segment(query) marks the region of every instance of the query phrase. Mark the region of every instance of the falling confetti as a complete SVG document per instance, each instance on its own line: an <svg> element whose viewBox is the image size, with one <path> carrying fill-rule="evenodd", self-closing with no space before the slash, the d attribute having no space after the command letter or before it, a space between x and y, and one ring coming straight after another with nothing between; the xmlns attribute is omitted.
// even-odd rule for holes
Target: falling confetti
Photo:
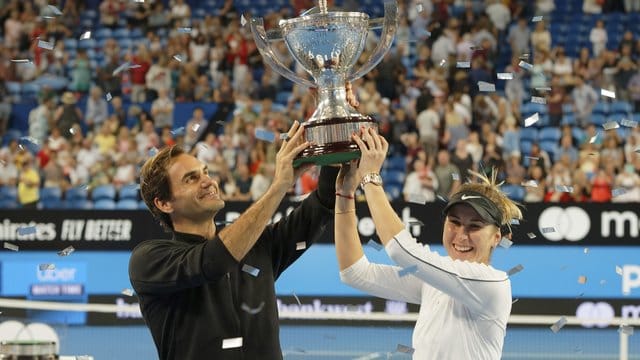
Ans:
<svg viewBox="0 0 640 360"><path fill-rule="evenodd" d="M478 83L478 87L480 92L495 92L495 86L494 84L482 81L479 81Z"/></svg>
<svg viewBox="0 0 640 360"><path fill-rule="evenodd" d="M108 102L112 100L112 96L110 92L109 91L106 95L106 101L108 101Z"/></svg>
<svg viewBox="0 0 640 360"><path fill-rule="evenodd" d="M543 16L534 16L531 21L534 22L539 22L543 20Z"/></svg>
<svg viewBox="0 0 640 360"><path fill-rule="evenodd" d="M56 16L60 16L62 15L62 11L57 8L56 6L52 5L47 5L47 9L49 14L52 14Z"/></svg>
<svg viewBox="0 0 640 360"><path fill-rule="evenodd" d="M191 127L191 129L193 132L197 132L200 127L200 124L197 123L195 124Z"/></svg>
<svg viewBox="0 0 640 360"><path fill-rule="evenodd" d="M634 327L629 325L623 324L622 323L619 327L618 332L622 334L625 334L630 336L633 335L634 331Z"/></svg>
<svg viewBox="0 0 640 360"><path fill-rule="evenodd" d="M38 264L40 265L38 267L40 271L53 270L55 270L55 264L47 263L43 264Z"/></svg>
<svg viewBox="0 0 640 360"><path fill-rule="evenodd" d="M518 65L523 69L526 70L531 71L533 69L533 65L524 61L525 60L521 60Z"/></svg>
<svg viewBox="0 0 640 360"><path fill-rule="evenodd" d="M556 231L554 227L544 227L541 229L542 233L552 233Z"/></svg>
<svg viewBox="0 0 640 360"><path fill-rule="evenodd" d="M247 21L245 17L244 18L244 14L242 14L241 17L240 21L241 25L242 26L244 27L246 25Z"/></svg>
<svg viewBox="0 0 640 360"><path fill-rule="evenodd" d="M620 125L627 127L635 128L638 126L638 122L636 121L626 119L622 119Z"/></svg>
<svg viewBox="0 0 640 360"><path fill-rule="evenodd" d="M20 246L16 245L6 242L4 242L3 245L4 248L13 251L18 251Z"/></svg>
<svg viewBox="0 0 640 360"><path fill-rule="evenodd" d="M409 194L408 197L407 201L410 203L425 205L427 201L427 199L423 194L419 193L415 193L413 194Z"/></svg>
<svg viewBox="0 0 640 360"><path fill-rule="evenodd" d="M446 64L446 60L444 59L442 59L439 64L440 67L442 67Z"/></svg>
<svg viewBox="0 0 640 360"><path fill-rule="evenodd" d="M582 275L578 277L578 283L581 284L586 284L587 280L587 277L583 275Z"/></svg>
<svg viewBox="0 0 640 360"><path fill-rule="evenodd" d="M38 40L38 47L41 48L48 50L53 50L54 46L54 44L53 42L49 42L42 40Z"/></svg>
<svg viewBox="0 0 640 360"><path fill-rule="evenodd" d="M68 256L75 251L75 250L73 246L70 246L62 250L57 253L60 256Z"/></svg>
<svg viewBox="0 0 640 360"><path fill-rule="evenodd" d="M422 3L418 3L416 6L416 11L419 13L423 11L424 10L423 5Z"/></svg>
<svg viewBox="0 0 640 360"><path fill-rule="evenodd" d="M177 55L173 55L173 59L179 62L182 62L183 60L183 56L179 54L175 54Z"/></svg>
<svg viewBox="0 0 640 360"><path fill-rule="evenodd" d="M588 254L590 250L588 249L590 248L584 248L583 252L585 253L583 254Z"/></svg>
<svg viewBox="0 0 640 360"><path fill-rule="evenodd" d="M402 269L398 271L398 275L401 277L403 277L410 274L416 273L418 270L418 269L417 265L413 265L406 268Z"/></svg>
<svg viewBox="0 0 640 360"><path fill-rule="evenodd" d="M502 237L499 243L499 247L500 246L504 248L510 248L513 244L513 242L507 238L506 237Z"/></svg>
<svg viewBox="0 0 640 360"><path fill-rule="evenodd" d="M397 347L397 352L404 353L412 355L415 351L412 347L400 344L398 344Z"/></svg>
<svg viewBox="0 0 640 360"><path fill-rule="evenodd" d="M456 65L457 68L470 68L470 62L468 61L458 61Z"/></svg>
<svg viewBox="0 0 640 360"><path fill-rule="evenodd" d="M121 294L128 296L133 296L134 293L132 289L126 288L121 291Z"/></svg>
<svg viewBox="0 0 640 360"><path fill-rule="evenodd" d="M34 234L38 231L37 230L36 226L27 226L23 227L19 227L17 230L17 234L21 236L27 235Z"/></svg>
<svg viewBox="0 0 640 360"><path fill-rule="evenodd" d="M532 95L531 100L532 103L543 104L543 105L547 103L546 98L543 97L533 96Z"/></svg>
<svg viewBox="0 0 640 360"><path fill-rule="evenodd" d="M555 188L556 192L572 193L574 190L575 189L571 186L563 185L556 185Z"/></svg>
<svg viewBox="0 0 640 360"><path fill-rule="evenodd" d="M520 225L520 223L519 219L515 218L513 218L510 220L510 224L513 225Z"/></svg>
<svg viewBox="0 0 640 360"><path fill-rule="evenodd" d="M531 126L539 121L539 115L536 111L536 113L528 117L524 120L525 127L527 127Z"/></svg>
<svg viewBox="0 0 640 360"><path fill-rule="evenodd" d="M80 36L80 40L85 40L90 39L92 34L91 31L87 31L85 32Z"/></svg>
<svg viewBox="0 0 640 360"><path fill-rule="evenodd" d="M242 271L247 273L255 277L257 277L258 276L260 271L259 269L247 264L243 264L242 269Z"/></svg>
<svg viewBox="0 0 640 360"><path fill-rule="evenodd" d="M409 221L409 225L412 226L424 226L424 223L421 221L416 219L416 220Z"/></svg>
<svg viewBox="0 0 640 360"><path fill-rule="evenodd" d="M603 128L606 130L611 130L619 128L619 124L615 121L609 121L603 124Z"/></svg>
<svg viewBox="0 0 640 360"><path fill-rule="evenodd" d="M615 99L616 97L615 93L616 92L605 89L601 89L601 95L607 97Z"/></svg>
<svg viewBox="0 0 640 360"><path fill-rule="evenodd" d="M456 181L460 181L460 177L459 173L451 173L452 179L452 180Z"/></svg>
<svg viewBox="0 0 640 360"><path fill-rule="evenodd" d="M300 300L294 291L292 294L294 297L298 305L300 306L302 305Z"/></svg>
<svg viewBox="0 0 640 360"><path fill-rule="evenodd" d="M383 248L382 244L381 244L377 242L372 239L370 239L367 243L367 245L373 248L377 251L381 251Z"/></svg>
<svg viewBox="0 0 640 360"><path fill-rule="evenodd" d="M616 188L611 191L612 196L615 197L625 194L628 191L624 188Z"/></svg>
<svg viewBox="0 0 640 360"><path fill-rule="evenodd" d="M589 142L590 144L594 144L596 141L598 137L599 133L598 131L594 136L590 138Z"/></svg>
<svg viewBox="0 0 640 360"><path fill-rule="evenodd" d="M507 275L510 276L511 276L523 270L525 268L520 264L517 265L509 270L508 269Z"/></svg>
<svg viewBox="0 0 640 360"><path fill-rule="evenodd" d="M533 161L538 161L539 159L539 157L529 156L525 156L525 158L527 158Z"/></svg>
<svg viewBox="0 0 640 360"><path fill-rule="evenodd" d="M29 63L32 61L28 59L12 59L9 61L16 63Z"/></svg>
<svg viewBox="0 0 640 360"><path fill-rule="evenodd" d="M279 139L283 141L286 140L288 140L288 133L280 133L279 135Z"/></svg>
<svg viewBox="0 0 640 360"><path fill-rule="evenodd" d="M559 332L560 329L566 325L567 321L567 319L563 316L549 328L555 333Z"/></svg>
<svg viewBox="0 0 640 360"><path fill-rule="evenodd" d="M184 136L185 134L185 129L184 127L180 127L178 128L170 131L170 133L174 136Z"/></svg>
<svg viewBox="0 0 640 360"><path fill-rule="evenodd" d="M154 147L153 146L150 150L149 148L148 155L151 157L155 155L158 151L158 149Z"/></svg>
<svg viewBox="0 0 640 360"><path fill-rule="evenodd" d="M192 28L190 27L179 27L177 30L178 33L187 34L191 32L192 30Z"/></svg>
<svg viewBox="0 0 640 360"><path fill-rule="evenodd" d="M298 251L307 249L306 248L306 242L302 241L303 242L297 242L296 245L296 250Z"/></svg>
<svg viewBox="0 0 640 360"><path fill-rule="evenodd" d="M509 72L510 73L497 73L497 79L502 80L512 80L514 76L514 74Z"/></svg>
<svg viewBox="0 0 640 360"><path fill-rule="evenodd" d="M263 308L265 304L265 303L264 301L257 306L258 307L252 308L245 303L242 303L241 305L241 309L246 312L252 315L254 315L262 311Z"/></svg>
<svg viewBox="0 0 640 360"><path fill-rule="evenodd" d="M537 238L535 237L537 236L533 233L527 233L527 236L531 239Z"/></svg>
<svg viewBox="0 0 640 360"><path fill-rule="evenodd" d="M551 87L536 87L535 90L541 92L547 92L551 91Z"/></svg>
<svg viewBox="0 0 640 360"><path fill-rule="evenodd" d="M231 338L223 339L222 345L222 349L238 348L242 347L243 342L243 338L241 337L237 337L235 338Z"/></svg>
<svg viewBox="0 0 640 360"><path fill-rule="evenodd" d="M537 188L538 186L537 182L534 180L528 180L522 184L522 186L529 187L533 187Z"/></svg>
<svg viewBox="0 0 640 360"><path fill-rule="evenodd" d="M275 141L275 135L274 133L263 128L256 128L255 131L255 137L258 139L269 142L271 143Z"/></svg>
<svg viewBox="0 0 640 360"><path fill-rule="evenodd" d="M622 276L623 275L623 271L621 267L616 265L615 270L615 271L617 274Z"/></svg>

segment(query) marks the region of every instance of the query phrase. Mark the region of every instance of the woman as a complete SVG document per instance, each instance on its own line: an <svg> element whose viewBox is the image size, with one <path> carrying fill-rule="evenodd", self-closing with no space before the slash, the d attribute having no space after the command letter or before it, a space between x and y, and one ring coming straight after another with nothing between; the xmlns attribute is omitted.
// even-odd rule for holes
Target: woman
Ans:
<svg viewBox="0 0 640 360"><path fill-rule="evenodd" d="M483 176L483 183L466 183L453 196L443 211L446 216L442 240L448 256L441 256L413 238L388 202L378 174L386 156L388 145L385 139L370 129L365 131L362 140L354 134L353 138L363 153L358 166L353 163L342 166L336 183L335 234L337 256L343 282L374 295L395 300L423 304L413 334L414 359L500 359L507 323L511 307L511 287L507 274L489 266L491 255L503 236L507 236L512 218L520 219L522 215L518 207L497 188L494 182ZM363 254L356 225L354 194L359 183L363 187L378 235L390 256L398 266L371 264ZM409 276L402 276L399 270L410 271L412 266L418 269Z"/></svg>

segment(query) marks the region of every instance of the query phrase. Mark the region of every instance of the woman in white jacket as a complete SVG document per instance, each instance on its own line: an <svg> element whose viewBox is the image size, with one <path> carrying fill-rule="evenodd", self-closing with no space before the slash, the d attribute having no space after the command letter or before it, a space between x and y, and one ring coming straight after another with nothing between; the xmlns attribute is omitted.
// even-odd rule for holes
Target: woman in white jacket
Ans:
<svg viewBox="0 0 640 360"><path fill-rule="evenodd" d="M492 252L504 236L509 236L511 219L522 219L522 214L518 206L504 195L495 184L495 180L484 177L480 183L465 183L451 198L444 210L446 216L442 238L448 256L442 256L415 240L389 204L378 174L386 156L388 145L385 139L370 129L362 131L362 138L354 134L353 138L358 144L362 153L361 161L343 165L336 184L335 229L336 250L342 281L365 292L383 298L420 304L420 311L413 335L414 359L462 360L467 359L500 359L511 306L511 285L507 274L489 265ZM378 235L388 254L397 266L370 263L364 255L358 234L353 195L359 183L363 188Z"/></svg>

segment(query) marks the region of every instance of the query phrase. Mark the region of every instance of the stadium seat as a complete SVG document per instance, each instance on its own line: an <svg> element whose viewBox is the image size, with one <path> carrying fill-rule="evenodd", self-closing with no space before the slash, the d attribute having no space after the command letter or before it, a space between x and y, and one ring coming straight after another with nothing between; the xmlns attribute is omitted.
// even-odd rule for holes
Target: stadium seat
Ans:
<svg viewBox="0 0 640 360"><path fill-rule="evenodd" d="M67 200L67 209L85 210L89 210L93 209L93 202L89 200L86 198L76 198L71 200Z"/></svg>
<svg viewBox="0 0 640 360"><path fill-rule="evenodd" d="M605 116L609 114L609 106L607 103L601 102L597 102L592 111L592 114L600 114Z"/></svg>
<svg viewBox="0 0 640 360"><path fill-rule="evenodd" d="M78 46L78 40L77 40L73 38L65 38L63 41L65 49L76 49ZM84 39L83 41L85 41Z"/></svg>
<svg viewBox="0 0 640 360"><path fill-rule="evenodd" d="M41 198L39 202L39 208L44 209L66 209L68 204L64 201L58 198L59 199L53 198L43 199Z"/></svg>
<svg viewBox="0 0 640 360"><path fill-rule="evenodd" d="M138 209L138 201L133 199L124 199L116 202L115 207L116 209L123 210L134 210Z"/></svg>
<svg viewBox="0 0 640 360"><path fill-rule="evenodd" d="M388 158L385 162L386 168L389 170L406 171L406 161L404 156L398 155L396 156L392 156Z"/></svg>
<svg viewBox="0 0 640 360"><path fill-rule="evenodd" d="M390 201L392 201L402 199L402 186L397 184L385 184L384 187L385 193Z"/></svg>
<svg viewBox="0 0 640 360"><path fill-rule="evenodd" d="M526 192L523 186L512 184L505 184L501 186L501 191L504 193L511 199L518 202L522 202L524 199Z"/></svg>
<svg viewBox="0 0 640 360"><path fill-rule="evenodd" d="M17 201L16 200L4 199L0 199L0 209L15 209L20 207Z"/></svg>
<svg viewBox="0 0 640 360"><path fill-rule="evenodd" d="M406 177L405 173L403 171L393 170L387 170L381 172L381 176L383 179L383 183L388 184L396 184L402 186Z"/></svg>
<svg viewBox="0 0 640 360"><path fill-rule="evenodd" d="M4 200L17 201L17 188L16 186L12 186L4 185L5 186L0 186L0 200Z"/></svg>
<svg viewBox="0 0 640 360"><path fill-rule="evenodd" d="M536 142L538 139L538 129L537 129L533 127L524 127L520 129L520 140L523 141Z"/></svg>
<svg viewBox="0 0 640 360"><path fill-rule="evenodd" d="M560 139L561 135L561 131L559 128L555 127L545 127L541 129L540 130L538 137L539 141L553 141L558 142Z"/></svg>
<svg viewBox="0 0 640 360"><path fill-rule="evenodd" d="M58 187L44 187L40 189L40 200L61 200L62 198L62 190Z"/></svg>
<svg viewBox="0 0 640 360"><path fill-rule="evenodd" d="M520 148L521 154L525 156L530 154L531 152L532 144L534 144L530 141L528 141L521 139L520 144Z"/></svg>
<svg viewBox="0 0 640 360"><path fill-rule="evenodd" d="M139 201L138 202L138 209L143 210L148 210L148 208L145 202L143 201L145 200L141 200Z"/></svg>
<svg viewBox="0 0 640 360"><path fill-rule="evenodd" d="M579 144L581 144L583 141L585 137L585 134L583 129L578 126L573 126L571 132L572 130L572 136L575 142Z"/></svg>
<svg viewBox="0 0 640 360"><path fill-rule="evenodd" d="M539 143L540 149L546 151L549 155L551 159L551 161L557 161L556 157L558 146L558 145L557 141L543 141Z"/></svg>
<svg viewBox="0 0 640 360"><path fill-rule="evenodd" d="M88 191L86 187L87 186L79 186L81 187L76 187L70 188L65 191L64 197L67 201L71 201L72 202L76 200L87 200L88 198Z"/></svg>
<svg viewBox="0 0 640 360"><path fill-rule="evenodd" d="M97 42L95 39L91 38L87 39L86 39L79 42L77 46L80 49L95 49L97 46Z"/></svg>
<svg viewBox="0 0 640 360"><path fill-rule="evenodd" d="M568 125L573 126L577 125L577 122L574 114L572 113L565 113L561 121L561 125Z"/></svg>
<svg viewBox="0 0 640 360"><path fill-rule="evenodd" d="M614 114L624 114L625 116L629 116L633 111L632 105L629 103L625 101L616 101L610 105L610 109L609 113L613 115Z"/></svg>
<svg viewBox="0 0 640 360"><path fill-rule="evenodd" d="M116 202L112 199L103 198L101 199L93 202L93 209L98 210L112 210L116 209Z"/></svg>
<svg viewBox="0 0 640 360"><path fill-rule="evenodd" d="M112 185L101 185L94 188L91 192L90 198L95 202L99 201L104 199L115 200L116 196L116 188Z"/></svg>
<svg viewBox="0 0 640 360"><path fill-rule="evenodd" d="M130 200L136 200L136 202L139 198L138 194L139 188L140 187L136 184L134 185L128 185L124 186L119 190L118 195L118 199L121 200L129 199Z"/></svg>
<svg viewBox="0 0 640 360"><path fill-rule="evenodd" d="M131 33L129 29L127 28L118 28L114 31L113 32L113 37L119 40L120 39L125 38L129 38Z"/></svg>
<svg viewBox="0 0 640 360"><path fill-rule="evenodd" d="M598 113L593 113L591 116L591 122L597 126L601 126L605 123L607 122L607 118L604 114Z"/></svg>
<svg viewBox="0 0 640 360"><path fill-rule="evenodd" d="M97 30L96 30L94 34L94 37L99 41L103 39L109 38L113 36L113 33L111 29L109 28L102 28Z"/></svg>

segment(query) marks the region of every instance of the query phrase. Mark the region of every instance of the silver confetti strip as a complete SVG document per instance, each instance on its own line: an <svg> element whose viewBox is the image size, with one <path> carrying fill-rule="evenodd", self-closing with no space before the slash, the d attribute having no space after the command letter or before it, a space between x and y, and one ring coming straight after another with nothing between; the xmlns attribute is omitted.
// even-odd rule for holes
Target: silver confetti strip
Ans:
<svg viewBox="0 0 640 360"><path fill-rule="evenodd" d="M199 130L200 126L201 125L197 123L195 124L191 127L191 129L193 132L197 132Z"/></svg>
<svg viewBox="0 0 640 360"><path fill-rule="evenodd" d="M19 247L20 246L16 245L6 242L4 242L3 245L4 248L13 251L19 251Z"/></svg>
<svg viewBox="0 0 640 360"><path fill-rule="evenodd" d="M571 186L563 185L556 185L555 188L556 192L572 193L574 190L575 189Z"/></svg>
<svg viewBox="0 0 640 360"><path fill-rule="evenodd" d="M537 236L533 233L527 233L527 236L531 239L537 238L535 237Z"/></svg>
<svg viewBox="0 0 640 360"><path fill-rule="evenodd" d="M240 21L241 25L242 26L244 27L246 25L247 21L245 17L244 18L244 14L242 14L241 17Z"/></svg>
<svg viewBox="0 0 640 360"><path fill-rule="evenodd" d="M80 40L86 40L91 38L91 33L92 35L91 31L87 31L85 32L80 36Z"/></svg>
<svg viewBox="0 0 640 360"><path fill-rule="evenodd" d="M625 334L629 336L633 335L634 331L634 327L629 325L623 324L622 323L619 327L618 332L622 334Z"/></svg>
<svg viewBox="0 0 640 360"><path fill-rule="evenodd" d="M300 300L294 291L292 294L294 297L298 305L300 306L302 305Z"/></svg>
<svg viewBox="0 0 640 360"><path fill-rule="evenodd" d="M296 245L296 250L298 251L307 249L306 248L306 242L302 241L303 242L297 242Z"/></svg>
<svg viewBox="0 0 640 360"><path fill-rule="evenodd" d="M184 127L180 127L176 129L170 131L171 134L175 136L183 136L185 133L185 129Z"/></svg>
<svg viewBox="0 0 640 360"><path fill-rule="evenodd" d="M499 243L499 247L500 246L504 248L510 248L513 244L513 242L507 238L506 237L502 237Z"/></svg>
<svg viewBox="0 0 640 360"><path fill-rule="evenodd" d="M191 33L192 29L191 27L179 27L177 30L177 32L183 34L187 34Z"/></svg>
<svg viewBox="0 0 640 360"><path fill-rule="evenodd" d="M55 270L55 264L47 263L43 263L45 264L39 264L38 268L39 268L40 271L53 270Z"/></svg>
<svg viewBox="0 0 640 360"><path fill-rule="evenodd" d="M106 96L106 101L108 101L108 102L112 100L112 96L111 93L107 93Z"/></svg>
<svg viewBox="0 0 640 360"><path fill-rule="evenodd" d="M446 64L446 60L444 59L442 59L439 64L440 67L442 67Z"/></svg>
<svg viewBox="0 0 640 360"><path fill-rule="evenodd" d="M616 97L616 95L614 91L612 91L605 89L601 89L601 95L607 97L615 99Z"/></svg>
<svg viewBox="0 0 640 360"><path fill-rule="evenodd" d="M22 226L24 227L19 227L17 230L17 234L21 236L33 234L37 234L37 230L36 226Z"/></svg>
<svg viewBox="0 0 640 360"><path fill-rule="evenodd" d="M367 243L367 245L373 248L377 251L381 251L383 249L383 245L377 242L372 239L370 239Z"/></svg>
<svg viewBox="0 0 640 360"><path fill-rule="evenodd" d="M539 159L539 157L530 156L526 156L524 157L534 161L538 161Z"/></svg>
<svg viewBox="0 0 640 360"><path fill-rule="evenodd" d="M536 113L528 117L524 120L525 127L529 127L533 125L539 121L539 115L536 111Z"/></svg>
<svg viewBox="0 0 640 360"><path fill-rule="evenodd" d="M523 60L521 60L518 65L520 67L525 70L530 71L533 69L533 65Z"/></svg>
<svg viewBox="0 0 640 360"><path fill-rule="evenodd" d="M536 87L535 90L541 92L548 92L552 90L551 87Z"/></svg>
<svg viewBox="0 0 640 360"><path fill-rule="evenodd" d="M585 253L583 254L588 254L590 250L588 249L590 248L584 248L583 252Z"/></svg>
<svg viewBox="0 0 640 360"><path fill-rule="evenodd" d="M512 301L512 305L519 301L519 298L517 298Z"/></svg>
<svg viewBox="0 0 640 360"><path fill-rule="evenodd" d="M628 191L624 188L616 188L611 191L612 196L615 197L625 194Z"/></svg>
<svg viewBox="0 0 640 360"><path fill-rule="evenodd" d="M260 271L259 269L247 264L243 264L242 269L242 271L247 273L255 277L257 277L258 276Z"/></svg>
<svg viewBox="0 0 640 360"><path fill-rule="evenodd" d="M460 177L459 173L451 173L452 180L457 181L461 180L460 179Z"/></svg>
<svg viewBox="0 0 640 360"><path fill-rule="evenodd" d="M615 121L609 121L603 124L603 128L606 130L611 130L619 128L619 124Z"/></svg>
<svg viewBox="0 0 640 360"><path fill-rule="evenodd" d="M56 6L52 5L47 5L47 9L49 13L55 15L55 16L59 16L63 14L61 10L59 10Z"/></svg>
<svg viewBox="0 0 640 360"><path fill-rule="evenodd" d="M620 123L620 125L627 127L634 128L635 128L638 126L638 122L633 120L626 119L622 119Z"/></svg>
<svg viewBox="0 0 640 360"><path fill-rule="evenodd" d="M122 294L126 296L133 296L134 293L132 289L126 288L122 290L121 293Z"/></svg>
<svg viewBox="0 0 640 360"><path fill-rule="evenodd" d="M398 344L397 347L397 352L404 353L412 355L415 351L412 347L400 344Z"/></svg>
<svg viewBox="0 0 640 360"><path fill-rule="evenodd" d="M523 265L519 264L517 265L509 270L508 269L507 275L510 276L511 276L523 270L524 269Z"/></svg>
<svg viewBox="0 0 640 360"><path fill-rule="evenodd" d="M538 186L537 182L534 180L528 180L522 184L522 186L529 187L533 187L537 188Z"/></svg>
<svg viewBox="0 0 640 360"><path fill-rule="evenodd" d="M541 230L542 233L552 233L556 231L554 227L543 227Z"/></svg>
<svg viewBox="0 0 640 360"><path fill-rule="evenodd" d="M256 139L258 139L269 142L271 143L275 141L275 133L262 128L256 128L255 131L255 135Z"/></svg>
<svg viewBox="0 0 640 360"><path fill-rule="evenodd" d="M415 193L413 194L409 194L407 199L409 203L412 203L421 205L425 205L427 201L427 199L423 194L419 193Z"/></svg>
<svg viewBox="0 0 640 360"><path fill-rule="evenodd" d="M459 68L470 68L471 65L469 61L459 61L456 63L456 67Z"/></svg>
<svg viewBox="0 0 640 360"><path fill-rule="evenodd" d="M182 62L183 60L183 56L179 54L175 54L177 55L173 55L173 59L179 62Z"/></svg>
<svg viewBox="0 0 640 360"><path fill-rule="evenodd" d="M406 268L404 268L398 271L398 275L401 277L403 277L410 274L416 273L418 270L418 269L417 265L413 265Z"/></svg>
<svg viewBox="0 0 640 360"><path fill-rule="evenodd" d="M592 144L595 143L599 135L599 132L597 132L595 136L594 134L594 136L590 138L589 142Z"/></svg>
<svg viewBox="0 0 640 360"><path fill-rule="evenodd" d="M288 140L289 136L288 138L288 133L280 133L279 135L279 139L283 141L286 140Z"/></svg>
<svg viewBox="0 0 640 360"><path fill-rule="evenodd" d="M478 82L478 87L480 92L495 92L495 84L490 83L481 81Z"/></svg>
<svg viewBox="0 0 640 360"><path fill-rule="evenodd" d="M616 265L615 270L615 271L617 274L622 276L623 274L623 270L620 266Z"/></svg>
<svg viewBox="0 0 640 360"><path fill-rule="evenodd" d="M520 225L520 220L516 218L512 218L510 221L510 224L513 225Z"/></svg>
<svg viewBox="0 0 640 360"><path fill-rule="evenodd" d="M416 220L409 221L409 225L412 226L418 225L419 226L424 226L424 223L421 221L416 219Z"/></svg>
<svg viewBox="0 0 640 360"><path fill-rule="evenodd" d="M9 61L16 63L29 63L32 61L29 59L12 59Z"/></svg>
<svg viewBox="0 0 640 360"><path fill-rule="evenodd" d="M254 315L262 311L263 307L264 308L265 303L263 300L257 307L253 308L252 308L245 303L242 303L241 305L241 309L246 312L252 315Z"/></svg>
<svg viewBox="0 0 640 360"><path fill-rule="evenodd" d="M502 80L512 80L514 76L514 74L509 72L507 73L497 73L497 79Z"/></svg>
<svg viewBox="0 0 640 360"><path fill-rule="evenodd" d="M416 6L416 11L419 13L423 11L424 9L423 10L423 5L422 3L418 3Z"/></svg>
<svg viewBox="0 0 640 360"><path fill-rule="evenodd" d="M554 333L558 333L562 327L563 327L566 325L567 321L566 317L562 316L557 322L553 324L550 328Z"/></svg>
<svg viewBox="0 0 640 360"><path fill-rule="evenodd" d="M243 338L241 337L237 337L235 338L231 338L223 339L222 345L222 349L225 349L238 348L242 347L243 342Z"/></svg>
<svg viewBox="0 0 640 360"><path fill-rule="evenodd" d="M42 40L38 40L38 47L41 48L48 50L53 50L54 46L54 44L53 42L49 42Z"/></svg>
<svg viewBox="0 0 640 360"><path fill-rule="evenodd" d="M74 247L73 246L69 246L62 250L57 253L60 256L68 256L75 251Z"/></svg>
<svg viewBox="0 0 640 360"><path fill-rule="evenodd" d="M546 98L542 97L534 96L531 97L531 102L534 103L539 104L543 104L543 105L547 103Z"/></svg>
<svg viewBox="0 0 640 360"><path fill-rule="evenodd" d="M534 22L539 22L543 20L543 16L534 16L531 21Z"/></svg>

